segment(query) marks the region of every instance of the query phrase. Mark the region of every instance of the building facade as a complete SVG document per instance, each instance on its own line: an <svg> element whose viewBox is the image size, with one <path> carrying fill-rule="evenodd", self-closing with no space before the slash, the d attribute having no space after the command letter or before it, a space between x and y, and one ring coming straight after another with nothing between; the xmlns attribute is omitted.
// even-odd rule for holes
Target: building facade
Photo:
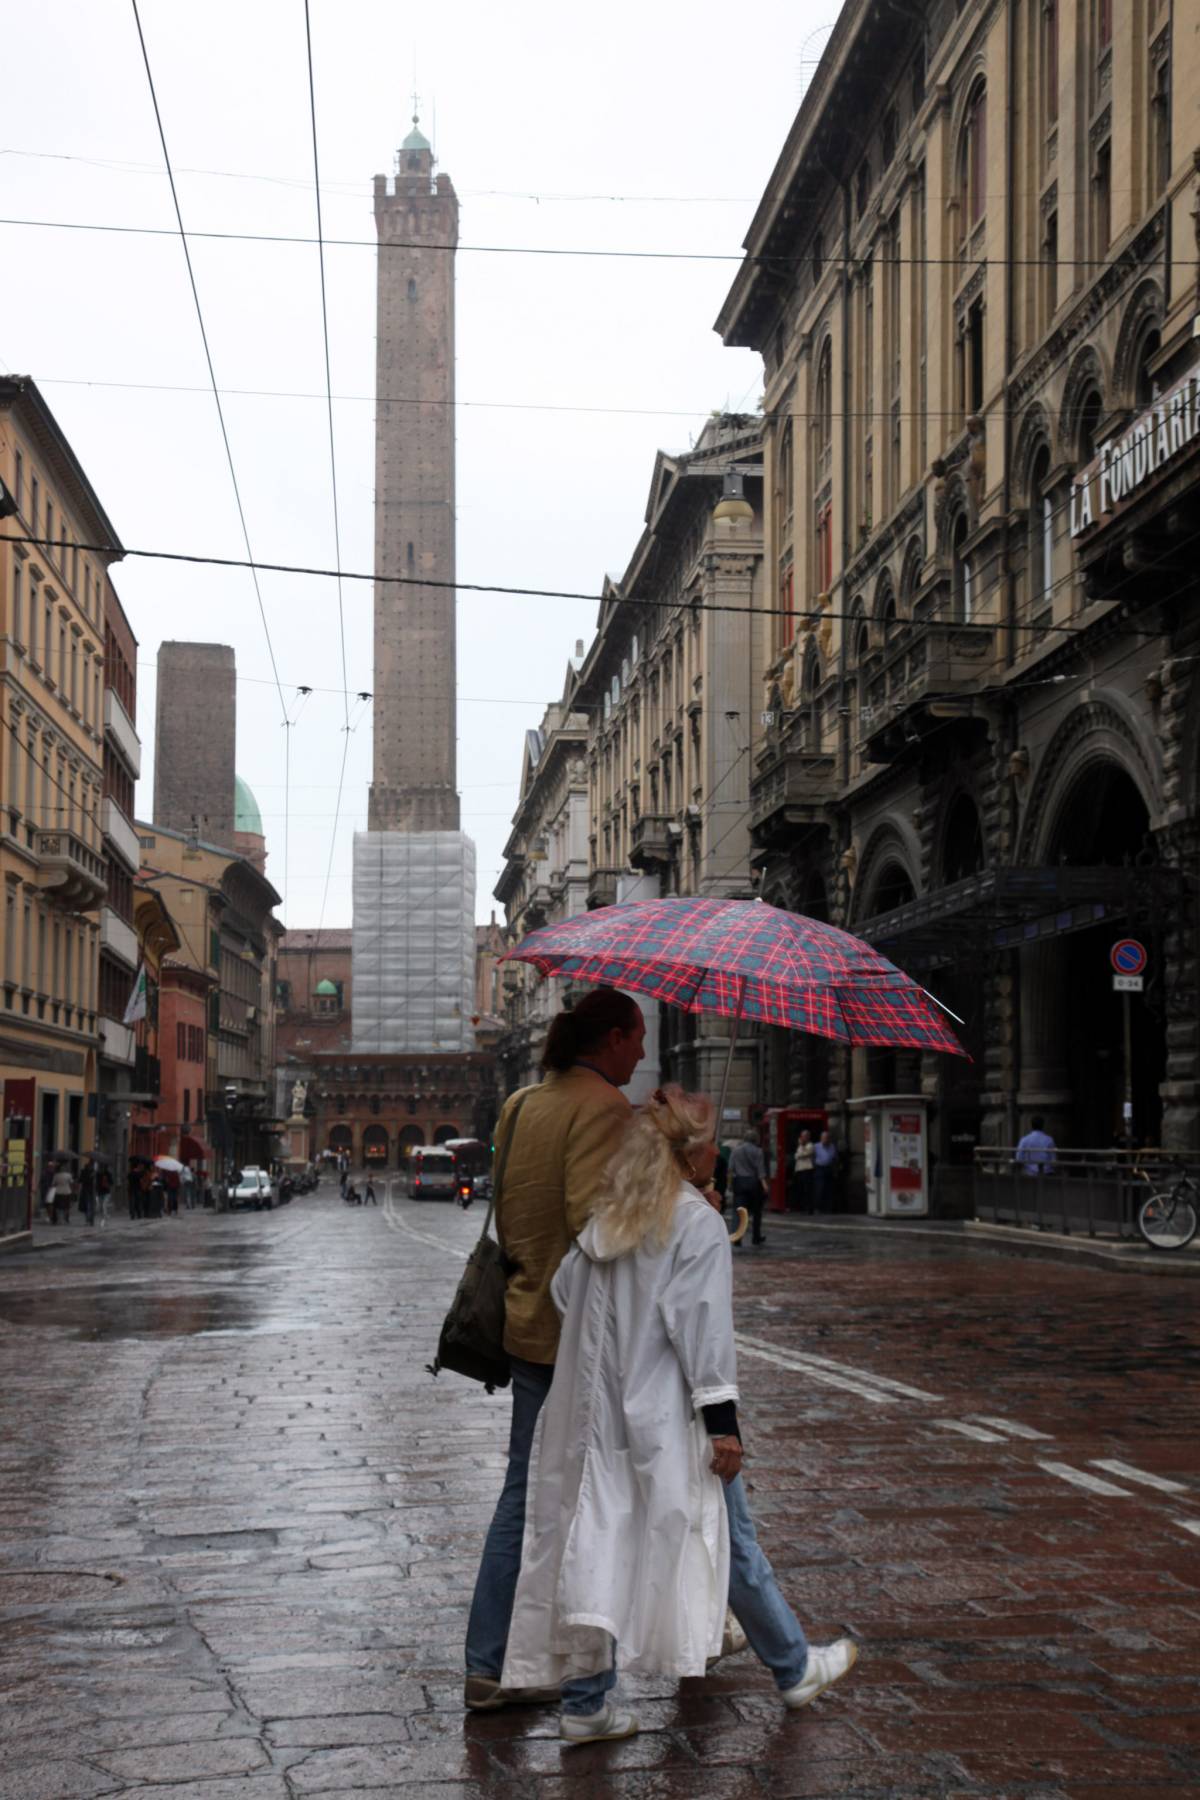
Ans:
<svg viewBox="0 0 1200 1800"><path fill-rule="evenodd" d="M576 706L574 698L584 660L581 640L566 672L562 698L547 708L540 727L526 732L518 803L494 895L505 907L507 944L517 944L532 930L582 914L587 908L589 864L587 714ZM540 1079L541 1058L550 1022L567 997L568 984L556 978L541 980L529 966L511 961L498 971L504 1030L496 1047L505 1094Z"/></svg>
<svg viewBox="0 0 1200 1800"><path fill-rule="evenodd" d="M0 1076L4 1111L0 1214L0 1240L23 1236L29 1226L29 1197L50 1152L94 1149L99 1045L100 908L108 883L104 793L106 570L123 553L114 528L36 384L27 377L0 377L0 513L13 542L0 560L0 876L3 885L0 954ZM81 544L108 545L104 554L79 549Z"/></svg>
<svg viewBox="0 0 1200 1800"><path fill-rule="evenodd" d="M195 834L209 843L235 848L236 773L236 669L234 648L216 643L167 640L158 647L157 668L153 819L167 829Z"/></svg>
<svg viewBox="0 0 1200 1800"><path fill-rule="evenodd" d="M161 892L138 881L134 886L133 909L140 967L139 992L129 1012L129 1032L134 1041L135 1074L128 1091L109 1103L120 1123L125 1146L113 1169L118 1195L127 1191L129 1157L151 1158L167 1153L200 1166L205 1158L202 1147L182 1143L170 1125L178 1103L174 1085L174 1068L167 1063L173 1045L174 1019L170 996L168 957L177 956L183 941Z"/></svg>
<svg viewBox="0 0 1200 1800"><path fill-rule="evenodd" d="M902 10L846 4L749 230L746 257L717 323L724 340L764 354L766 553L779 606L759 704L770 724L754 765L750 819L764 899L845 925L874 942L960 1014L972 1062L829 1049L810 1040L772 1033L765 1098L832 1105L840 1135L857 1144L848 1102L874 1092L922 1093L930 1105L936 1198L959 1205L976 1143L1013 1143L1037 1112L1061 1145L1105 1148L1131 1128L1137 1141L1196 1148L1200 1140L1195 884L1200 713L1192 541L1200 413L1196 413L1197 183L1193 147L1200 70L1165 4L920 5ZM1132 1009L1132 1064L1127 1067L1108 951L1126 933L1147 943L1147 987Z"/></svg>
<svg viewBox="0 0 1200 1800"><path fill-rule="evenodd" d="M432 1055L391 1055L381 1058L320 1052L313 1055L306 1107L312 1119L312 1150L347 1154L355 1168L394 1169L402 1167L411 1148L472 1136L488 1144L498 1112L495 1082L495 1058L488 1052L439 1058Z"/></svg>
<svg viewBox="0 0 1200 1800"><path fill-rule="evenodd" d="M204 980L208 990L204 1096L204 1137L219 1172L232 1163L267 1163L275 1155L281 1123L275 1108L277 949L281 929L272 912L280 897L252 863L221 846L153 824L139 823L142 883L160 893L181 935L180 964ZM178 1008L174 1022L186 1022L183 1008ZM182 1115L181 1097L172 1110Z"/></svg>
<svg viewBox="0 0 1200 1800"><path fill-rule="evenodd" d="M96 1148L107 1157L119 1191L126 1181L132 1104L157 1098L155 1062L125 1017L145 952L135 915L134 887L141 856L134 818L134 786L140 774L141 746L137 731L137 641L110 581L106 577L103 594L105 621L102 842L106 863L106 893L100 912L99 977L99 1046Z"/></svg>
<svg viewBox="0 0 1200 1800"><path fill-rule="evenodd" d="M657 457L642 535L623 577L606 583L598 627L571 697L572 709L586 715L589 837L587 905L668 895L749 896L748 791L762 729L761 673L767 650L762 538L762 422L756 418L718 414L707 423L692 452ZM719 1093L728 1050L728 1022L664 1007L648 1023L648 1054L641 1076L652 1088L659 1076ZM736 1056L728 1101L744 1117L757 1098L759 1041L747 1031Z"/></svg>

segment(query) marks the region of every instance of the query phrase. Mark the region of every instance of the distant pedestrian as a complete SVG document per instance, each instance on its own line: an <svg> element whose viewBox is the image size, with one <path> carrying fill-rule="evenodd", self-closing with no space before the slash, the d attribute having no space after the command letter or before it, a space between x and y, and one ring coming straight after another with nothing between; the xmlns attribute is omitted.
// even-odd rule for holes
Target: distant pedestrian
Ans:
<svg viewBox="0 0 1200 1800"><path fill-rule="evenodd" d="M811 1132L804 1128L800 1134L795 1151L793 1161L792 1210L810 1214L814 1209L814 1192L815 1148Z"/></svg>
<svg viewBox="0 0 1200 1800"><path fill-rule="evenodd" d="M79 1206L88 1226L94 1226L96 1214L97 1182L97 1167L93 1159L89 1158L81 1173L79 1185Z"/></svg>
<svg viewBox="0 0 1200 1800"><path fill-rule="evenodd" d="M824 1129L814 1149L814 1206L817 1213L827 1213L833 1211L835 1178L838 1162L838 1150L829 1131Z"/></svg>
<svg viewBox="0 0 1200 1800"><path fill-rule="evenodd" d="M196 1203L196 1182L191 1166L185 1164L179 1176L179 1182L185 1210L194 1210Z"/></svg>
<svg viewBox="0 0 1200 1800"><path fill-rule="evenodd" d="M69 1223L70 1207L75 1187L74 1181L69 1168L64 1162L57 1166L53 1181L51 1193L52 1203L52 1223L56 1225L60 1223Z"/></svg>
<svg viewBox="0 0 1200 1800"><path fill-rule="evenodd" d="M750 1214L752 1225L752 1242L758 1246L765 1241L762 1226L763 1207L767 1194L767 1175L765 1161L755 1128L751 1126L746 1128L742 1141L735 1145L729 1161L729 1180L735 1207L745 1207Z"/></svg>
<svg viewBox="0 0 1200 1800"><path fill-rule="evenodd" d="M1056 1147L1054 1138L1044 1130L1045 1122L1041 1114L1032 1116L1031 1128L1021 1139L1017 1147L1015 1160L1022 1168L1024 1175L1032 1177L1049 1173L1054 1168Z"/></svg>
<svg viewBox="0 0 1200 1800"><path fill-rule="evenodd" d="M347 1199L348 1179L348 1175L346 1169L342 1168L340 1174L340 1192L343 1199Z"/></svg>
<svg viewBox="0 0 1200 1800"><path fill-rule="evenodd" d="M97 1170L96 1183L97 1211L102 1229L107 1225L114 1183L112 1175L108 1169L102 1166Z"/></svg>
<svg viewBox="0 0 1200 1800"><path fill-rule="evenodd" d="M365 1204L377 1205L377 1200L375 1190L372 1179L368 1176L365 1189Z"/></svg>
<svg viewBox="0 0 1200 1800"><path fill-rule="evenodd" d="M57 1166L52 1160L46 1160L43 1165L39 1180L39 1203L47 1221L53 1222L53 1187Z"/></svg>

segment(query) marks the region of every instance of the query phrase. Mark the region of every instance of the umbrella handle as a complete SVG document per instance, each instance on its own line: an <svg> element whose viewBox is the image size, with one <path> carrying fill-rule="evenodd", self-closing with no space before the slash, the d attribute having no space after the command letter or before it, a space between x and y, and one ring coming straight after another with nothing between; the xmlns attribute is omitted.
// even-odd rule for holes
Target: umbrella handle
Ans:
<svg viewBox="0 0 1200 1800"><path fill-rule="evenodd" d="M717 1114L716 1132L719 1137L724 1115L735 1049L745 1001L745 978L741 977L740 982L738 1004L733 1020L726 1063L721 1088Z"/></svg>
<svg viewBox="0 0 1200 1800"><path fill-rule="evenodd" d="M738 1206L737 1211L738 1225L736 1231L730 1233L730 1244L738 1244L745 1234L749 1224L749 1216L747 1208Z"/></svg>

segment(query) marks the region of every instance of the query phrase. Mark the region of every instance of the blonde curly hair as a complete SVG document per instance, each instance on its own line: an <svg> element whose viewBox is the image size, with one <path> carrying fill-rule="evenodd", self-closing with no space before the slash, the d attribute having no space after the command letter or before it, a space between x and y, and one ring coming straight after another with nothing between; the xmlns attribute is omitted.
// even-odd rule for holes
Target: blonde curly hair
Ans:
<svg viewBox="0 0 1200 1800"><path fill-rule="evenodd" d="M607 1166L602 1187L593 1209L593 1217L602 1230L607 1248L619 1255L643 1246L662 1248L668 1239L681 1180L691 1179L691 1155L714 1138L716 1107L707 1094L685 1093L677 1083L660 1089L636 1111L623 1139Z"/></svg>

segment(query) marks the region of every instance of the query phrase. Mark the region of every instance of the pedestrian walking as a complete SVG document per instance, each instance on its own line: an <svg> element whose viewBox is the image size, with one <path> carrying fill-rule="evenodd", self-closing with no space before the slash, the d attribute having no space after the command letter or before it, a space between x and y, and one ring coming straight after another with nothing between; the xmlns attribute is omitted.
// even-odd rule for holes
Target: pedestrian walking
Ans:
<svg viewBox="0 0 1200 1800"><path fill-rule="evenodd" d="M838 1162L838 1149L827 1129L822 1132L814 1150L814 1199L815 1209L819 1214L833 1211L835 1180Z"/></svg>
<svg viewBox="0 0 1200 1800"><path fill-rule="evenodd" d="M786 1709L801 1708L850 1669L858 1652L851 1639L811 1648L756 1539L740 1474L743 1460L732 1311L732 1261L727 1233L701 1192L715 1166L714 1103L673 1086L658 1090L632 1120L586 1223L553 1280L552 1296L563 1317L554 1382L545 1404L521 1568L502 1679L506 1689L561 1684L560 1735L569 1745L630 1736L638 1730L637 1719L612 1698L618 1669L641 1676L696 1677L722 1652L727 1605L773 1676Z"/></svg>
<svg viewBox="0 0 1200 1800"><path fill-rule="evenodd" d="M190 1211L195 1209L196 1203L196 1184L195 1177L190 1165L185 1164L179 1175L179 1185L185 1210Z"/></svg>
<svg viewBox="0 0 1200 1800"><path fill-rule="evenodd" d="M758 1246L765 1241L762 1225L763 1208L767 1193L767 1177L765 1161L755 1128L749 1125L745 1131L742 1140L735 1145L729 1161L729 1178L735 1207L745 1207L750 1214L752 1225L752 1242Z"/></svg>
<svg viewBox="0 0 1200 1800"><path fill-rule="evenodd" d="M69 1223L71 1202L75 1189L75 1184L68 1165L60 1162L56 1168L51 1188L52 1224Z"/></svg>
<svg viewBox="0 0 1200 1800"><path fill-rule="evenodd" d="M1045 1131L1045 1119L1041 1114L1032 1116L1029 1130L1018 1143L1015 1160L1022 1168L1024 1175L1032 1177L1049 1173L1054 1168L1056 1146L1054 1138Z"/></svg>
<svg viewBox="0 0 1200 1800"><path fill-rule="evenodd" d="M97 1166L93 1159L89 1158L81 1172L79 1184L79 1206L88 1226L95 1226L97 1189Z"/></svg>
<svg viewBox="0 0 1200 1800"><path fill-rule="evenodd" d="M497 1165L504 1156L504 1177L495 1199L497 1235L512 1269L506 1292L504 1345L511 1362L513 1396L506 1477L485 1544L470 1611L465 1650L465 1705L472 1710L492 1710L510 1703L553 1701L558 1691L513 1692L501 1682L524 1533L526 1490L535 1425L553 1378L561 1322L550 1294L551 1281L573 1238L585 1225L606 1168L631 1114L622 1091L642 1058L645 1027L641 1010L628 995L600 986L552 1020L543 1055L544 1081L509 1097L495 1129ZM594 1680L583 1684L579 1696L594 1705L604 1691Z"/></svg>
<svg viewBox="0 0 1200 1800"><path fill-rule="evenodd" d="M377 1205L376 1194L372 1179L368 1176L365 1187L365 1204Z"/></svg>
<svg viewBox="0 0 1200 1800"><path fill-rule="evenodd" d="M178 1216L181 1183L178 1171L171 1169L160 1172L159 1178L163 1193L165 1212L171 1216Z"/></svg>
<svg viewBox="0 0 1200 1800"><path fill-rule="evenodd" d="M810 1214L814 1208L815 1147L811 1132L803 1128L798 1139L793 1159L792 1210Z"/></svg>
<svg viewBox="0 0 1200 1800"><path fill-rule="evenodd" d="M97 1172L96 1181L97 1209L101 1228L106 1228L111 1207L114 1183L112 1173L102 1165Z"/></svg>
<svg viewBox="0 0 1200 1800"><path fill-rule="evenodd" d="M54 1224L53 1209L53 1187L58 1165L51 1159L44 1162L39 1178L39 1204L46 1221Z"/></svg>

